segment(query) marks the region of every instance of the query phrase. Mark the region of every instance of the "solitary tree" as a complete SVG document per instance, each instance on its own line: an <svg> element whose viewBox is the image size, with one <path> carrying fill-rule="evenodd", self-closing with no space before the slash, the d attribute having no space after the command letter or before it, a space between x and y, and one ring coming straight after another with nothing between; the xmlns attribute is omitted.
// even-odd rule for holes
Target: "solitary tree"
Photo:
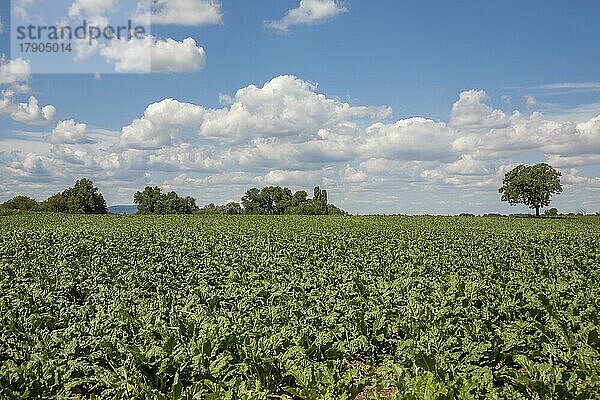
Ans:
<svg viewBox="0 0 600 400"><path fill-rule="evenodd" d="M107 214L108 212L107 206L104 197L89 179L84 178L77 181L74 186L65 190L62 195L66 202L68 212L72 213L95 214Z"/></svg>
<svg viewBox="0 0 600 400"><path fill-rule="evenodd" d="M84 178L75 182L74 186L67 189L50 197L40 205L40 209L44 211L80 214L107 214L108 211L104 197L89 179Z"/></svg>
<svg viewBox="0 0 600 400"><path fill-rule="evenodd" d="M561 173L549 165L544 163L531 166L520 165L507 173L503 181L503 186L498 190L502 195L501 201L507 201L511 205L523 204L531 208L536 210L536 217L540 217L540 208L550 205L552 195L561 193L563 189L560 180Z"/></svg>

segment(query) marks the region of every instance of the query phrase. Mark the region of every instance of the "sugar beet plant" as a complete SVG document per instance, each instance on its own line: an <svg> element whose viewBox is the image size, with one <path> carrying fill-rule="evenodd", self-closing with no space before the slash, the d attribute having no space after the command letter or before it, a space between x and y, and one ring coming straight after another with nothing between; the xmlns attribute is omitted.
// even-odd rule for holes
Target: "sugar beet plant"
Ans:
<svg viewBox="0 0 600 400"><path fill-rule="evenodd" d="M600 397L600 235L598 219L549 220L371 217L234 217L172 216L104 217L38 215L0 215L0 399L358 399L375 398L424 399L587 399Z"/></svg>

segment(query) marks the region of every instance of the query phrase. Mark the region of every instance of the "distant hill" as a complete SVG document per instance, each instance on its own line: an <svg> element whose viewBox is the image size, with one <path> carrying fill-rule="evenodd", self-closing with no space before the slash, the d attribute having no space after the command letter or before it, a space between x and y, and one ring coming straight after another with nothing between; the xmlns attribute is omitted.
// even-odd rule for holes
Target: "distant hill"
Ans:
<svg viewBox="0 0 600 400"><path fill-rule="evenodd" d="M137 210L137 206L135 205L117 205L108 207L109 214L136 214Z"/></svg>

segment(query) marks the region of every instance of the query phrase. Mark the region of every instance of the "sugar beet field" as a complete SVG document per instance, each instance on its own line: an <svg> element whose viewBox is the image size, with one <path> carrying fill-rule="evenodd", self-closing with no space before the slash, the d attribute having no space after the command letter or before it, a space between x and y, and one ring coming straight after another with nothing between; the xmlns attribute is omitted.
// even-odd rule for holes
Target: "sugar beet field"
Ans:
<svg viewBox="0 0 600 400"><path fill-rule="evenodd" d="M557 220L431 217L310 217L108 216L100 217L35 214L0 216L0 398L101 399L556 399L600 399L600 218Z"/></svg>

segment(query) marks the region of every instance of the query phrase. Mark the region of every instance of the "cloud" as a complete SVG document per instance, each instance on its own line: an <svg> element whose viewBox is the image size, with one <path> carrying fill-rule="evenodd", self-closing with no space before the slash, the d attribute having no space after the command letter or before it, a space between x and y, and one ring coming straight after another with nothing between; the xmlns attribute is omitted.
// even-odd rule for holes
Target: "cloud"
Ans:
<svg viewBox="0 0 600 400"><path fill-rule="evenodd" d="M544 114L551 116L552 119L561 121L584 122L598 115L600 108L600 102L581 104L574 107L564 107L560 106L544 109Z"/></svg>
<svg viewBox="0 0 600 400"><path fill-rule="evenodd" d="M13 14L26 21L29 20L29 7L33 4L34 0L13 0L12 7Z"/></svg>
<svg viewBox="0 0 600 400"><path fill-rule="evenodd" d="M27 103L21 103L17 104L16 108L11 114L12 119L19 122L31 125L46 125L52 122L56 111L55 107L51 105L47 105L41 108L39 107L37 97L31 96Z"/></svg>
<svg viewBox="0 0 600 400"><path fill-rule="evenodd" d="M281 20L267 22L266 26L272 29L284 32L288 31L290 27L297 25L308 25L322 23L340 14L347 12L347 9L337 0L301 0L297 8L289 10L285 16Z"/></svg>
<svg viewBox="0 0 600 400"><path fill-rule="evenodd" d="M286 137L298 141L310 138L317 139L322 130L343 130L363 119L385 118L391 113L390 109L385 107L359 107L328 98L324 95L316 93L316 86L293 76L279 76L264 84L262 88L252 85L239 90L231 100L233 104L229 107L214 109L206 109L201 106L167 99L149 106L142 117L122 129L122 145L157 148L173 144L182 129L194 130L202 138L220 143L240 143L254 138L267 137Z"/></svg>
<svg viewBox="0 0 600 400"><path fill-rule="evenodd" d="M151 8L149 11L146 6L149 1L143 1L138 4L138 10L133 17L134 22L144 24L173 25L185 25L192 26L216 24L222 23L222 14L220 2L215 0L151 0Z"/></svg>
<svg viewBox="0 0 600 400"><path fill-rule="evenodd" d="M285 138L259 138L252 140L247 146L229 151L227 157L229 162L240 166L247 170L255 170L265 168L275 168L289 170L303 170L314 169L326 163L338 163L352 160L357 157L356 141L349 138L345 140L339 140L324 138L310 140L305 142L295 143Z"/></svg>
<svg viewBox="0 0 600 400"><path fill-rule="evenodd" d="M30 81L31 77L31 68L29 62L21 58L11 59L7 59L3 56L0 56L0 85L13 84Z"/></svg>
<svg viewBox="0 0 600 400"><path fill-rule="evenodd" d="M58 144L75 144L88 143L89 139L86 137L87 127L86 123L77 123L71 119L72 120L59 121L56 127L48 137L48 139L51 143Z"/></svg>
<svg viewBox="0 0 600 400"><path fill-rule="evenodd" d="M35 194L40 181L69 185L73 176L87 175L100 185L105 184L108 202L130 202L134 191L148 184L165 184L171 189L197 197L199 203L239 198L248 187L270 184L284 185L306 190L316 185L326 186L334 202L354 211L371 212L414 212L497 211L510 212L510 208L499 202L497 190L505 173L519 163L548 162L563 171L566 185L572 186L552 204L562 210L576 204L597 204L598 180L596 171L600 164L600 106L596 110L596 115L581 121L569 120L536 112L522 113L517 111L506 113L491 106L487 94L479 89L462 92L452 106L449 121L438 121L422 116L390 121L390 108L348 104L319 92L317 85L293 76L277 76L261 85L249 85L240 89L217 108L167 99L149 105L141 116L123 127L120 132L97 132L74 120L60 121L46 141L0 140L0 186L28 188ZM0 104L12 113L15 93L7 89Z"/></svg>
<svg viewBox="0 0 600 400"><path fill-rule="evenodd" d="M205 66L206 55L203 47L198 47L196 41L192 38L187 38L182 41L177 41L173 39L159 39L152 36L147 36L142 39L134 38L128 41L124 39L118 40L111 40L108 45L100 50L100 54L108 60L116 62L115 71L120 72L155 73L188 73L200 71Z"/></svg>
<svg viewBox="0 0 600 400"><path fill-rule="evenodd" d="M348 165L341 172L341 183L360 183L364 182L368 180L368 175L364 171L358 170Z"/></svg>
<svg viewBox="0 0 600 400"><path fill-rule="evenodd" d="M540 89L551 90L562 90L585 91L593 91L600 90L600 82L564 82L562 83L555 83L543 85L539 87Z"/></svg>
<svg viewBox="0 0 600 400"><path fill-rule="evenodd" d="M179 136L180 131L184 128L199 129L204 119L206 111L203 107L187 103L183 103L172 99L166 99L159 102L149 105L145 111L143 117L135 120L129 125L122 128L120 143L123 147L138 149L158 149L162 147L174 145Z"/></svg>
<svg viewBox="0 0 600 400"><path fill-rule="evenodd" d="M304 138L317 137L320 129L341 129L347 124L351 124L360 119L385 118L390 115L391 109L384 107L369 107L355 106L328 98L324 95L316 92L316 86L294 76L287 75L273 78L261 88L251 85L237 91L230 107L210 111L202 125L200 131L202 137L231 142L243 140L253 137L285 137Z"/></svg>
<svg viewBox="0 0 600 400"><path fill-rule="evenodd" d="M28 84L31 78L31 68L29 62L21 58L13 59L7 59L3 54L0 58L0 85L8 85L9 89L3 89L0 101L0 115L6 114L11 116L13 120L27 124L34 125L45 125L51 122L56 110L53 106L47 105L40 109L38 105L38 100L32 95L27 103L14 103L16 95L30 92L31 90Z"/></svg>
<svg viewBox="0 0 600 400"><path fill-rule="evenodd" d="M256 177L255 181L263 185L277 185L300 186L310 186L314 184L321 184L323 173L322 171L294 171L272 170L263 176Z"/></svg>
<svg viewBox="0 0 600 400"><path fill-rule="evenodd" d="M458 101L453 104L449 125L455 128L468 130L495 129L507 127L510 121L502 111L492 108L483 102L489 98L483 90L470 90L460 93Z"/></svg>
<svg viewBox="0 0 600 400"><path fill-rule="evenodd" d="M547 156L547 162L551 165L557 168L569 168L585 166L596 165L600 165L600 154L589 154L583 155L565 156L557 154Z"/></svg>
<svg viewBox="0 0 600 400"><path fill-rule="evenodd" d="M376 123L367 128L367 137L362 147L363 151L373 157L380 157L392 159L418 160L446 159L453 156L452 143L458 136L443 123L419 117L399 120L393 124Z"/></svg>
<svg viewBox="0 0 600 400"><path fill-rule="evenodd" d="M524 101L528 109L532 110L536 108L537 106L537 99L533 96L529 95L524 97Z"/></svg>
<svg viewBox="0 0 600 400"><path fill-rule="evenodd" d="M224 106L228 106L232 105L235 101L233 97L227 94L221 93L220 92L218 98L219 104L220 104Z"/></svg>
<svg viewBox="0 0 600 400"><path fill-rule="evenodd" d="M4 33L4 25L0 14L0 34Z"/></svg>
<svg viewBox="0 0 600 400"><path fill-rule="evenodd" d="M70 18L74 19L82 17L100 17L105 15L109 11L115 8L116 4L115 0L77 0L73 2L69 8L68 14Z"/></svg>
<svg viewBox="0 0 600 400"><path fill-rule="evenodd" d="M2 91L2 100L0 100L0 115L3 114L10 113L15 110L14 109L13 97L15 93L13 92L15 91L7 89Z"/></svg>

